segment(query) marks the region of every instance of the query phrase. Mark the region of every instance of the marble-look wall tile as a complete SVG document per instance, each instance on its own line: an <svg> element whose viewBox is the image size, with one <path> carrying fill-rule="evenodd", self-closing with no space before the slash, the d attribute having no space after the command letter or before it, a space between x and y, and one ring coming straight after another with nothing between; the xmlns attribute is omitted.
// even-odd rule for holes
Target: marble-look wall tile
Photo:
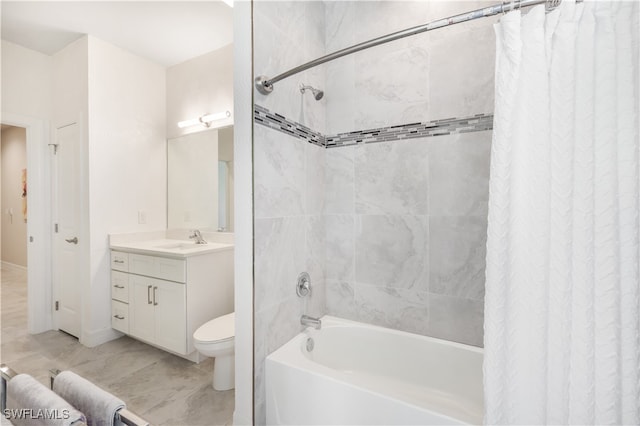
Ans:
<svg viewBox="0 0 640 426"><path fill-rule="evenodd" d="M260 125L255 125L253 141L254 157L254 326L254 418L255 424L264 424L266 420L265 405L264 365L265 357L301 331L300 316L304 313L319 315L325 313L325 229L322 215L325 208L325 149L316 146ZM325 51L325 6L323 1L259 1L254 1L254 56L253 61L255 74L271 77L323 55ZM275 83L272 94L263 95L254 90L254 102L274 112L290 118L318 132L325 133L325 117L326 99L316 101L310 93L300 93L300 83L310 85L326 91L324 67L317 67ZM309 272L312 280L312 295L304 299L296 296L295 289L298 275L305 270Z"/></svg>
<svg viewBox="0 0 640 426"><path fill-rule="evenodd" d="M429 2L423 1L356 1L354 4L354 16L357 20L354 26L354 42L359 43L367 40L426 23L429 12ZM416 37L410 37L399 41L398 46L403 47L407 45L401 43L415 42Z"/></svg>
<svg viewBox="0 0 640 426"><path fill-rule="evenodd" d="M304 301L295 295L293 285L294 295L281 300L281 302L270 307L262 309L257 309L254 315L254 397L255 404L254 411L254 423L260 425L266 424L265 400L265 360L267 356L302 330L300 323L300 317L303 313Z"/></svg>
<svg viewBox="0 0 640 426"><path fill-rule="evenodd" d="M428 261L429 225L427 216L389 216L363 215L356 217L355 246L355 258L356 282L384 287L402 288L423 291L428 291L429 266Z"/></svg>
<svg viewBox="0 0 640 426"><path fill-rule="evenodd" d="M354 54L356 80L355 84L356 110L355 125L356 129L376 128L405 123L420 122L429 115L429 100L430 86L427 76L429 71L429 57L428 48L421 46L415 46L398 49L393 43L379 46Z"/></svg>
<svg viewBox="0 0 640 426"><path fill-rule="evenodd" d="M305 183L306 179L305 160L305 151L307 143L302 142L293 137L262 126L255 126L254 131L254 192L255 218L290 216L303 214L305 209Z"/></svg>
<svg viewBox="0 0 640 426"><path fill-rule="evenodd" d="M492 25L500 17L493 17L468 22L405 38L372 48L327 64L327 93L335 93L335 98L327 98L326 129L330 134L407 123L465 116L493 111L493 80L495 56L495 39ZM446 1L424 2L380 1L336 2L325 8L326 24L325 43L329 52L380 36L457 14L493 5L492 0L482 1Z"/></svg>
<svg viewBox="0 0 640 426"><path fill-rule="evenodd" d="M356 284L355 300L361 321L385 327L421 334L426 334L428 330L429 307L428 306L429 296L427 292L414 289L406 289Z"/></svg>
<svg viewBox="0 0 640 426"><path fill-rule="evenodd" d="M479 28L473 28L465 32L454 34L440 40L433 40L430 47L428 80L430 88L428 101L431 109L429 119L437 119L466 116L481 113L489 113L493 111L494 103L495 36L492 26L484 26Z"/></svg>
<svg viewBox="0 0 640 426"><path fill-rule="evenodd" d="M287 217L255 219L254 228L254 239L255 305L261 309L276 304L295 293L294 285L299 274L306 268L305 231L307 225L304 215L295 217Z"/></svg>
<svg viewBox="0 0 640 426"><path fill-rule="evenodd" d="M355 291L353 282L328 279L326 283L326 309L328 314L342 318L358 321L361 321L361 314L356 305L355 298Z"/></svg>
<svg viewBox="0 0 640 426"><path fill-rule="evenodd" d="M356 124L357 108L359 104L356 94L356 79L355 58L353 54L330 62L324 65L326 72L326 79L327 85L325 93L326 111L326 134L334 134L358 130ZM330 2L333 3L342 3L340 2Z"/></svg>
<svg viewBox="0 0 640 426"><path fill-rule="evenodd" d="M326 263L325 259L326 243L325 221L323 216L319 215L305 216L305 242L304 251L306 258L304 271L309 273L313 283L324 283L326 275Z"/></svg>
<svg viewBox="0 0 640 426"><path fill-rule="evenodd" d="M325 214L355 214L355 171L354 158L356 147L345 147L338 149L327 149L325 155L325 195L324 210Z"/></svg>
<svg viewBox="0 0 640 426"><path fill-rule="evenodd" d="M354 215L325 215L326 249L325 260L326 258L326 279L353 282L355 278L355 267L354 263L355 245L355 219Z"/></svg>
<svg viewBox="0 0 640 426"><path fill-rule="evenodd" d="M412 140L387 143L366 144L355 148L355 199L356 213L363 214L397 214L426 215L428 211L428 145L425 139L412 139Z"/></svg>
<svg viewBox="0 0 640 426"><path fill-rule="evenodd" d="M432 138L429 142L429 213L433 216L442 216L487 215L487 211L489 188L489 168L492 132L484 131Z"/></svg>
<svg viewBox="0 0 640 426"><path fill-rule="evenodd" d="M356 6L356 2L350 1L329 1L325 3L325 45L327 54L355 44L354 36L357 26L353 25Z"/></svg>
<svg viewBox="0 0 640 426"><path fill-rule="evenodd" d="M293 1L256 1L254 5L254 68L256 76L263 75L271 78L290 69L324 55L324 3L320 1L303 2ZM325 101L316 102L310 94L303 95L299 89L302 82L325 90L324 71L323 67L317 67L275 83L273 93L264 95L255 90L255 102L270 110L291 118L307 126L323 132L325 128Z"/></svg>
<svg viewBox="0 0 640 426"><path fill-rule="evenodd" d="M305 153L305 169L306 173L305 180L305 191L304 195L306 207L305 212L308 215L322 215L324 210L325 198L325 157L327 150L316 145L299 141L298 143L304 145Z"/></svg>
<svg viewBox="0 0 640 426"><path fill-rule="evenodd" d="M477 346L483 346L483 336L484 302L481 300L471 300L434 294L430 294L429 305L429 315L428 330L427 334L431 336Z"/></svg>
<svg viewBox="0 0 640 426"><path fill-rule="evenodd" d="M468 299L482 300L484 296L486 241L487 218L484 216L442 217L432 216L429 221L431 249L429 253L430 274L430 291L434 293Z"/></svg>

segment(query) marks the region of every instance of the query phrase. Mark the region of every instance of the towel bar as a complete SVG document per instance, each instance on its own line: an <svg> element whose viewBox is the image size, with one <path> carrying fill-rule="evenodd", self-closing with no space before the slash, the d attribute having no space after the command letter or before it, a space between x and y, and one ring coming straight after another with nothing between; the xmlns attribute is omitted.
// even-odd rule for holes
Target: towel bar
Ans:
<svg viewBox="0 0 640 426"><path fill-rule="evenodd" d="M150 423L131 411L125 408L122 408L116 412L116 418L126 425L131 426L150 426ZM58 369L49 369L50 377L50 386L53 390L53 385L55 378L61 371Z"/></svg>
<svg viewBox="0 0 640 426"><path fill-rule="evenodd" d="M2 414L6 408L7 382L17 375L18 373L5 364L0 364L0 409ZM129 426L150 426L150 423L131 411L125 408L121 408L116 414L117 419ZM57 369L53 369L49 371L50 375L50 384L52 390L55 377L61 372ZM87 426L83 423L74 423L74 426Z"/></svg>
<svg viewBox="0 0 640 426"><path fill-rule="evenodd" d="M0 415L4 416L6 407L7 397L7 383L16 376L18 375L18 373L5 364L0 364L0 406L1 410ZM84 422L75 422L73 426L87 426Z"/></svg>
<svg viewBox="0 0 640 426"><path fill-rule="evenodd" d="M7 382L17 375L17 373L9 367L4 364L0 364L0 392L1 396L0 401L0 408L3 414L6 407L6 402Z"/></svg>

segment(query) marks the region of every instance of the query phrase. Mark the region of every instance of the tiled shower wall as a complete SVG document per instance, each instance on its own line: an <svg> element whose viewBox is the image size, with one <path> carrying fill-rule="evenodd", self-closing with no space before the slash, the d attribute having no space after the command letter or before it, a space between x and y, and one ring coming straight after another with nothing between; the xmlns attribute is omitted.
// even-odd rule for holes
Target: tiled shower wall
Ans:
<svg viewBox="0 0 640 426"><path fill-rule="evenodd" d="M254 125L254 378L255 424L265 424L264 358L301 331L300 316L304 313L321 317L325 312L324 291L324 225L323 214L325 149L264 126ZM256 73L272 76L324 54L324 2L289 1L285 2L255 1L254 6L254 68ZM269 97L255 93L255 103L319 131L324 131L324 101L318 104L308 92L304 97L297 88L301 82L324 88L324 70L318 67L277 83L275 91ZM311 298L297 298L295 287L298 274L306 270L311 276L313 289Z"/></svg>
<svg viewBox="0 0 640 426"><path fill-rule="evenodd" d="M255 368L255 424L265 424L264 358L300 331L300 314L321 315L325 313L477 345L482 343L485 244L490 130L330 148L296 138L273 122L271 127L257 121L254 126ZM398 41L337 60L276 83L274 92L266 97L255 92L255 104L305 126L328 138L339 133L493 112L493 30L488 19ZM446 16L485 6L489 2L297 2L255 1L254 6L254 74L272 76L330 52L367 39ZM298 274L306 269L311 275L314 295L307 300L297 298L294 287ZM324 89L326 95L320 102L297 89L302 82Z"/></svg>
<svg viewBox="0 0 640 426"><path fill-rule="evenodd" d="M483 309L488 180L491 131L466 133L327 149L325 174L326 278L326 303L328 314L475 345L482 345ZM493 80L495 42L492 24L497 18L485 18L392 42L326 64L326 127L329 134L438 119L458 118L493 112ZM375 37L441 18L491 5L496 2L326 2L326 51L332 51Z"/></svg>

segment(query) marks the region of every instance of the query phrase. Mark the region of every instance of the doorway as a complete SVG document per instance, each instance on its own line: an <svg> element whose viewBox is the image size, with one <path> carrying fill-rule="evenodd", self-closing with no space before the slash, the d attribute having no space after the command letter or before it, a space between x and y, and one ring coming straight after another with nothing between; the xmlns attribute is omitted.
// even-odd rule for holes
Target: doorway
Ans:
<svg viewBox="0 0 640 426"><path fill-rule="evenodd" d="M26 271L27 267L27 167L26 128L2 124L1 129L1 135L0 139L1 179L0 223L2 263L2 269L21 269Z"/></svg>
<svg viewBox="0 0 640 426"><path fill-rule="evenodd" d="M48 150L49 134L48 121L12 113L2 112L2 123L5 125L24 128L26 135L26 176L27 186L26 202L27 206L26 241L25 239L27 258L27 327L29 333L36 334L53 328L51 285L51 201L49 184L50 180L50 162ZM16 217L14 209L14 221Z"/></svg>

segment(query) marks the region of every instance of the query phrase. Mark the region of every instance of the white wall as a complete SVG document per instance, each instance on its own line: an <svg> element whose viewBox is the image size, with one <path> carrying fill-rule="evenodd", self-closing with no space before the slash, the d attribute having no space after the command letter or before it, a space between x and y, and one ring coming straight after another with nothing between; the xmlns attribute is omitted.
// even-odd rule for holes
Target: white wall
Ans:
<svg viewBox="0 0 640 426"><path fill-rule="evenodd" d="M1 164L0 169L2 174L1 179L1 221L2 233L1 237L2 255L2 261L15 265L27 267L27 223L23 214L23 205L22 190L22 170L26 168L27 163L26 152L26 129L19 127L10 127L2 131L1 140Z"/></svg>
<svg viewBox="0 0 640 426"><path fill-rule="evenodd" d="M88 151L89 189L88 193L91 247L90 252L90 294L85 306L92 307L83 332L92 345L101 343L113 337L110 320L109 248L108 239L109 233L133 232L164 229L166 225L166 201L165 68L137 56L89 35L88 40ZM146 223L139 223L139 211L146 217Z"/></svg>
<svg viewBox="0 0 640 426"><path fill-rule="evenodd" d="M2 39L1 44L2 68L2 112L48 120L51 113L51 74L52 58L48 56L6 41Z"/></svg>
<svg viewBox="0 0 640 426"><path fill-rule="evenodd" d="M174 66L167 68L167 138L173 138L186 134L202 130L202 126L197 126L181 129L176 125L180 121L196 118L208 113L215 113L228 110L233 113L233 43L222 48ZM232 124L234 118L231 118L214 122L213 125L217 127Z"/></svg>

